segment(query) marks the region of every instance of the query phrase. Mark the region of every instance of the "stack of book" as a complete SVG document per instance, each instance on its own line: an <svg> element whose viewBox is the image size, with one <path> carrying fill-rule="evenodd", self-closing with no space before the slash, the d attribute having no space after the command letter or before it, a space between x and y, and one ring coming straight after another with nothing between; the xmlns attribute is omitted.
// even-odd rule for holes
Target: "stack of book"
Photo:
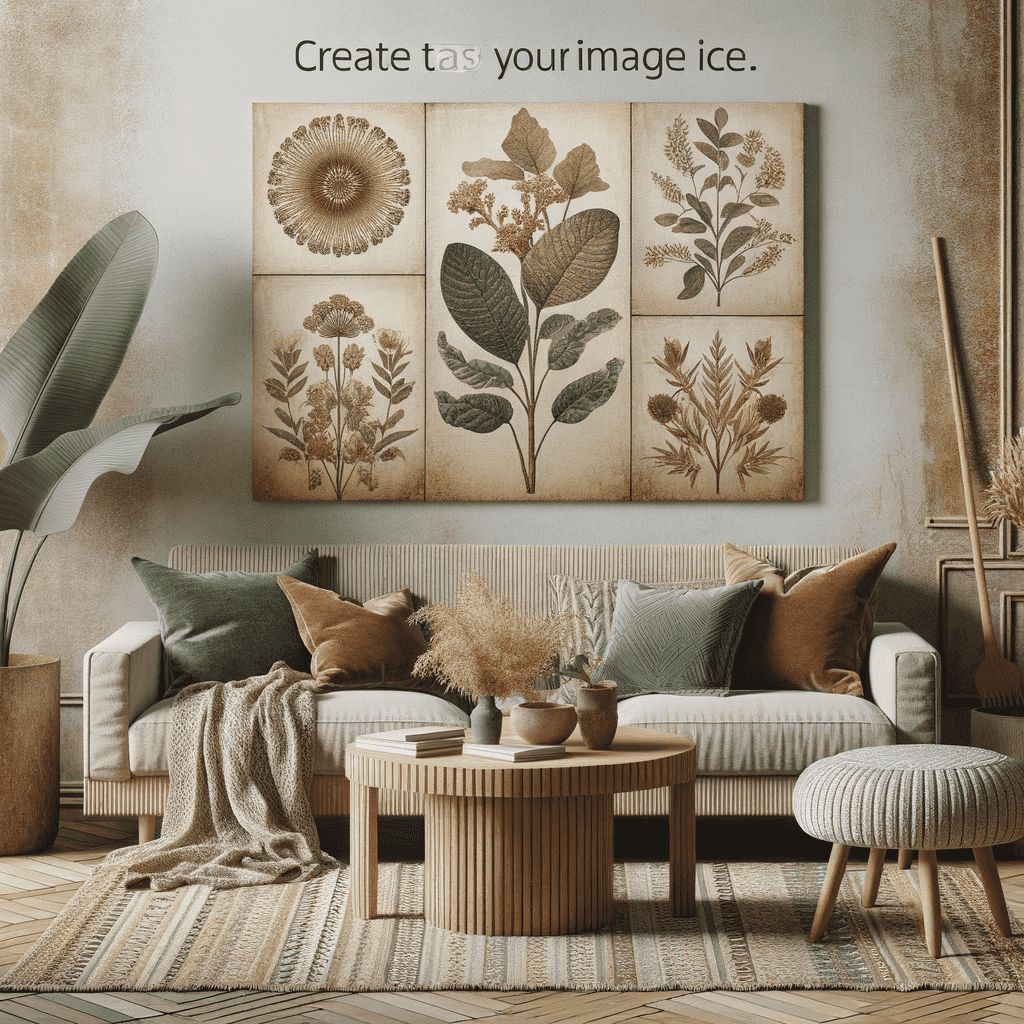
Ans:
<svg viewBox="0 0 1024 1024"><path fill-rule="evenodd" d="M565 744L537 745L513 745L464 743L462 749L463 753L478 756L513 762L530 761L565 756Z"/></svg>
<svg viewBox="0 0 1024 1024"><path fill-rule="evenodd" d="M423 727L385 731L360 735L354 742L355 747L376 752L395 753L413 757L424 757L459 753L463 750L464 730L459 727Z"/></svg>

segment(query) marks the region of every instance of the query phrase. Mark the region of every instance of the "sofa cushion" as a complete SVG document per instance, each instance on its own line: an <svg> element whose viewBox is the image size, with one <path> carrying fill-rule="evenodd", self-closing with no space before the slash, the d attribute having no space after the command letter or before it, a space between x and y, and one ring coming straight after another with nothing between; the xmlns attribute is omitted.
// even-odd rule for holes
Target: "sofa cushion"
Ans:
<svg viewBox="0 0 1024 1024"><path fill-rule="evenodd" d="M728 543L723 546L727 580L732 583L755 579L764 579L764 586L748 618L734 666L735 685L753 688L789 688L858 696L864 695L861 677L873 623L878 581L896 546L888 543L831 566L812 567L786 577L772 564Z"/></svg>
<svg viewBox="0 0 1024 1024"><path fill-rule="evenodd" d="M684 590L653 588L628 580L619 581L612 627L604 657L593 676L595 681L616 681L620 700L637 694L703 690L721 693L728 689L734 656L747 615L764 581L758 580L706 590Z"/></svg>
<svg viewBox="0 0 1024 1024"><path fill-rule="evenodd" d="M277 580L291 606L301 638L312 655L310 671L315 677L320 691L371 682L385 685L410 678L416 659L428 648L419 628L407 621L414 611L412 594L406 589L371 599L361 605L344 599L334 592L282 575Z"/></svg>
<svg viewBox="0 0 1024 1024"><path fill-rule="evenodd" d="M619 703L618 725L650 728L683 736L696 741L698 774L740 775L747 774L797 774L816 760L848 749L896 742L895 726L876 705L859 697L797 691L732 691L722 696L680 695L641 695Z"/></svg>
<svg viewBox="0 0 1024 1024"><path fill-rule="evenodd" d="M341 690L316 694L317 727L314 772L318 775L344 775L344 747L361 734L392 729L423 727L439 725L469 727L469 716L447 700L433 694L388 690ZM166 775L168 771L168 756L171 728L173 698L167 698L147 709L129 728L129 763L133 775Z"/></svg>
<svg viewBox="0 0 1024 1024"><path fill-rule="evenodd" d="M171 695L193 682L239 680L266 673L278 659L297 671L309 671L310 657L296 627L289 603L278 585L276 572L259 573L231 571L196 573L170 568L135 556L130 560L156 607L159 618L168 672L166 695ZM311 584L318 583L318 553L315 548L284 570L287 575Z"/></svg>
<svg viewBox="0 0 1024 1024"><path fill-rule="evenodd" d="M619 579L586 579L564 574L551 574L548 580L554 592L556 612L567 616L569 624L565 644L561 652L562 665L569 665L580 653L592 658L596 655L604 657L612 626ZM669 589L708 589L725 585L724 578L716 579L645 583L645 586ZM576 681L566 680L561 687L561 699L575 704Z"/></svg>

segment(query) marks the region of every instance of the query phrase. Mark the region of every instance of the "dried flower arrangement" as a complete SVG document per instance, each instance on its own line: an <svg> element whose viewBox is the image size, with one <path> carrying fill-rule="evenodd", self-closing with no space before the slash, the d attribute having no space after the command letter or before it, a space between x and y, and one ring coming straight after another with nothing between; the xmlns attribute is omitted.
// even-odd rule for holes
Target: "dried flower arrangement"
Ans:
<svg viewBox="0 0 1024 1024"><path fill-rule="evenodd" d="M447 688L474 698L488 695L501 699L516 693L533 694L536 680L555 672L566 625L565 616L530 614L517 609L510 600L497 594L479 576L471 575L466 578L454 608L443 604L429 604L415 614L412 620L429 626L431 637L429 648L415 663L413 674L419 678L434 677Z"/></svg>
<svg viewBox="0 0 1024 1024"><path fill-rule="evenodd" d="M983 507L983 513L989 517L1008 521L1019 529L1024 528L1024 431L1008 444L1002 459L999 470L991 474L990 484L986 492L986 501Z"/></svg>

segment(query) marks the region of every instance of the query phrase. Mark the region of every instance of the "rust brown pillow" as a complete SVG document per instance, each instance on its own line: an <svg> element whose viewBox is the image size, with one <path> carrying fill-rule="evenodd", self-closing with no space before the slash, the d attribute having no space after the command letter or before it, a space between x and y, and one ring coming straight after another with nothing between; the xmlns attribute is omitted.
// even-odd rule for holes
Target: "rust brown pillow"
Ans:
<svg viewBox="0 0 1024 1024"><path fill-rule="evenodd" d="M411 592L406 589L372 599L361 605L344 599L331 591L307 584L287 576L280 576L277 581L290 602L300 636L312 655L311 670L321 691L348 687L364 689L376 685L385 686L409 679L414 662L427 648L420 629L406 622L414 610Z"/></svg>
<svg viewBox="0 0 1024 1024"><path fill-rule="evenodd" d="M896 546L892 542L833 565L808 568L784 578L781 570L729 543L723 546L726 580L730 584L763 578L764 584L747 620L733 670L733 687L743 689L787 688L863 696L861 675L874 620L878 581Z"/></svg>

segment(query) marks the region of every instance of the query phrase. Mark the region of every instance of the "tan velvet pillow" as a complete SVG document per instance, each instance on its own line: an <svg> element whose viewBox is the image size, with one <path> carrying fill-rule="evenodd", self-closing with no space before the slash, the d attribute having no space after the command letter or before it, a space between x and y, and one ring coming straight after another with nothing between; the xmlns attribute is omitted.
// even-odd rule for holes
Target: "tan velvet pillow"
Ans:
<svg viewBox="0 0 1024 1024"><path fill-rule="evenodd" d="M287 576L278 576L278 583L290 602L300 636L312 655L310 672L316 677L318 689L327 690L348 687L364 689L373 685L385 686L409 679L414 662L427 648L420 629L406 622L414 610L411 592L406 589L375 598L360 605L342 598L331 591L307 584Z"/></svg>
<svg viewBox="0 0 1024 1024"><path fill-rule="evenodd" d="M878 579L897 545L891 542L834 565L805 569L784 578L781 569L730 544L723 545L726 579L730 584L763 578L764 584L747 620L733 669L733 687L740 689L787 688L863 696L861 674L874 621Z"/></svg>

